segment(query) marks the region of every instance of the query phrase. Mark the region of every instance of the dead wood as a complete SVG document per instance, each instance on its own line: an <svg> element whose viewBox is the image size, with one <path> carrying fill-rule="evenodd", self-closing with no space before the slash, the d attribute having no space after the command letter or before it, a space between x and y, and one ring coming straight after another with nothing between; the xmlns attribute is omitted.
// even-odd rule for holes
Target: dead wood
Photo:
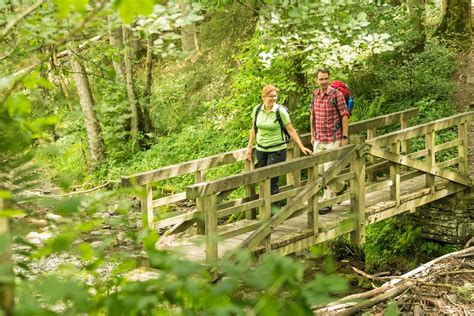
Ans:
<svg viewBox="0 0 474 316"><path fill-rule="evenodd" d="M455 258L461 258L474 255L474 247L470 247L456 252L450 253L430 261L413 270L406 273L401 276L383 277L374 276L360 270L353 268L356 272L372 280L377 281L390 280L378 288L362 293L351 295L329 304L323 307L317 306L313 308L314 313L318 315L330 314L343 315L349 315L383 302L391 298L398 296L402 293L418 284L425 286L441 287L451 289L456 287L450 284L428 282L427 278L429 277L430 268L444 260ZM425 297L424 300L433 304L442 309L443 302L435 299ZM473 270L467 270L466 273L471 273ZM457 271L448 271L452 273Z"/></svg>

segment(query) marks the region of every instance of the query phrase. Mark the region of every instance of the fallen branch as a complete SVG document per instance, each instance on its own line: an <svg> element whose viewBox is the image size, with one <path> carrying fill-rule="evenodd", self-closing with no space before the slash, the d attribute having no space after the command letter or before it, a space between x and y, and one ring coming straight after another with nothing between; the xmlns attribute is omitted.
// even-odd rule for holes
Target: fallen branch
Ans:
<svg viewBox="0 0 474 316"><path fill-rule="evenodd" d="M323 307L317 306L312 308L317 315L332 314L352 314L360 311L364 309L380 303L399 295L417 283L420 283L428 286L432 286L454 288L454 286L449 284L441 284L411 279L421 274L435 264L448 258L458 258L474 254L474 247L470 247L457 252L450 253L430 261L413 270L406 273L398 277L377 277L366 273L355 268L353 268L356 272L363 275L372 280L390 280L378 288L362 293L351 295L329 304ZM366 299L364 302L358 302L362 299Z"/></svg>

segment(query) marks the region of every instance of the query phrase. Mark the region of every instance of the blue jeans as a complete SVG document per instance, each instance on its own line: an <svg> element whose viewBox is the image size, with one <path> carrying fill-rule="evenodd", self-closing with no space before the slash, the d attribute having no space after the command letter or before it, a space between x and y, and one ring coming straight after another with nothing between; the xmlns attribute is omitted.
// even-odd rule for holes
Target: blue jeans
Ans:
<svg viewBox="0 0 474 316"><path fill-rule="evenodd" d="M271 152L263 152L256 149L256 156L257 162L254 168L258 168L275 164L281 162L285 161L287 156L287 149L282 149L282 150ZM278 185L279 177L275 177L271 179L271 194L275 194L279 192L279 187Z"/></svg>

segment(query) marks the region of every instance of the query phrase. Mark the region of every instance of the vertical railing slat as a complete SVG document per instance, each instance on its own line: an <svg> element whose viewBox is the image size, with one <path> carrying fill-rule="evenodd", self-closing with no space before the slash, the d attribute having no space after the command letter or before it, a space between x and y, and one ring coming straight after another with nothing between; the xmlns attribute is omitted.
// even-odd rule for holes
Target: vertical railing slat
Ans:
<svg viewBox="0 0 474 316"><path fill-rule="evenodd" d="M308 226L312 229L315 236L317 236L319 232L319 214L318 212L319 210L318 195L317 193L308 200ZM308 168L308 185L314 185L315 182L319 175L318 165Z"/></svg>
<svg viewBox="0 0 474 316"><path fill-rule="evenodd" d="M351 233L351 238L354 243L361 244L365 242L366 228L365 203L365 162L366 156L364 152L360 151L356 155L352 161L350 167L352 172L354 172L354 178L351 180L350 189L353 196L350 202L352 214L355 216L356 230ZM361 136L351 136L350 143L353 144L362 144L365 139Z"/></svg>
<svg viewBox="0 0 474 316"><path fill-rule="evenodd" d="M252 183L245 186L245 196L249 198L254 197L256 194L256 184ZM251 210L247 210L245 215L246 219L256 219L256 213L257 213L256 209L249 209ZM245 171L249 171L254 170L254 166L252 161L245 160Z"/></svg>
<svg viewBox="0 0 474 316"><path fill-rule="evenodd" d="M197 219L197 234L201 235L205 234L204 211L203 199L201 198L197 198L196 201L196 208L199 212L200 210L201 217ZM205 181L206 175L206 170L199 170L195 172L195 183L199 183Z"/></svg>
<svg viewBox="0 0 474 316"><path fill-rule="evenodd" d="M267 179L260 182L259 192L259 196L263 201L263 205L260 209L259 215L259 219L261 222L265 222L269 220L271 216L271 179ZM271 250L271 236L270 234L261 242L267 251Z"/></svg>
<svg viewBox="0 0 474 316"><path fill-rule="evenodd" d="M465 122L464 122L458 126L458 137L461 141L462 139L462 143L463 144L458 147L458 157L462 158L462 160L459 164L459 172L464 175L468 175L468 125L467 121Z"/></svg>
<svg viewBox="0 0 474 316"><path fill-rule="evenodd" d="M204 214L205 222L205 229L206 251L206 258L207 262L214 262L218 260L218 239L217 205L217 194L212 194L203 197Z"/></svg>
<svg viewBox="0 0 474 316"><path fill-rule="evenodd" d="M145 185L145 194L143 198L142 199L141 205L142 209L142 227L146 227L149 231L150 230L154 229L153 222L154 224L153 203L153 192L151 183L149 183Z"/></svg>
<svg viewBox="0 0 474 316"><path fill-rule="evenodd" d="M400 174L401 170L400 165L399 165L395 163L391 163L390 166L390 179L392 180L392 184L390 188L390 199L396 201L397 205L401 204L400 203ZM392 144L390 148L391 152L398 154L400 153L400 143L397 139L397 143Z"/></svg>
<svg viewBox="0 0 474 316"><path fill-rule="evenodd" d="M426 161L427 165L431 167L435 166L436 162L435 157L435 130L433 130L425 134L425 138L426 148L428 151L428 156L426 157ZM428 174L426 176L426 187L431 189L431 193L435 193L435 176Z"/></svg>
<svg viewBox="0 0 474 316"><path fill-rule="evenodd" d="M374 138L376 135L376 127L367 129L367 140ZM371 182L376 182L377 178L376 177L376 171L370 171L368 174L368 181ZM375 161L375 159L373 156L369 156L368 159L368 163L369 161L370 165L373 165Z"/></svg>

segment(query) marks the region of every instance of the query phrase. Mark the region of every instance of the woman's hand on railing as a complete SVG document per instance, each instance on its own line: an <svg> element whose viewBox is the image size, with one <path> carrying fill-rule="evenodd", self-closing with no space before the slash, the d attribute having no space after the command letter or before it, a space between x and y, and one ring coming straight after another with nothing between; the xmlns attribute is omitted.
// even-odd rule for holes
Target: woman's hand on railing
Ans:
<svg viewBox="0 0 474 316"><path fill-rule="evenodd" d="M250 147L251 148L247 148L247 150L246 154L247 158L246 159L251 162L252 162L252 148Z"/></svg>

